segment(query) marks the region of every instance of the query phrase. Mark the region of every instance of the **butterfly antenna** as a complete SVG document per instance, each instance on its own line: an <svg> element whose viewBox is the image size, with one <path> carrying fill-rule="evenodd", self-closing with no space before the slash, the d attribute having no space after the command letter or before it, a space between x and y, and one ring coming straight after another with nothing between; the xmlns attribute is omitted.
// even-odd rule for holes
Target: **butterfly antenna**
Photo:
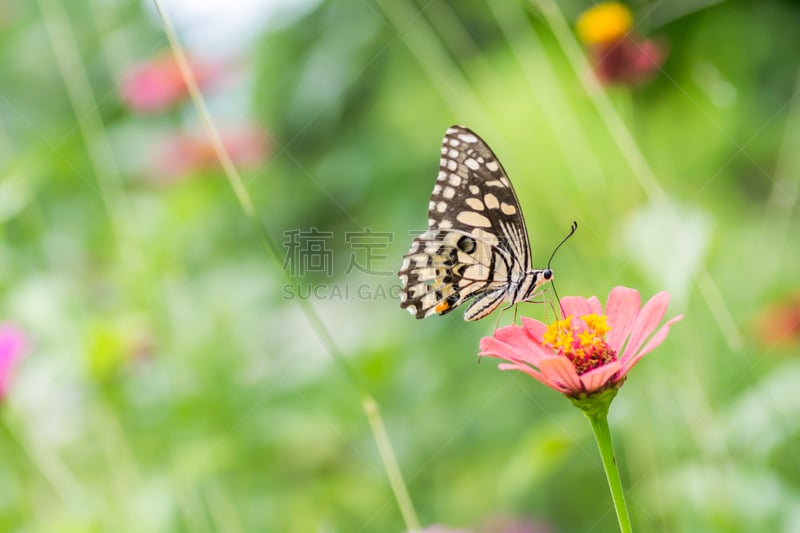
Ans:
<svg viewBox="0 0 800 533"><path fill-rule="evenodd" d="M549 259L547 264L547 268L550 269L553 258L558 250L575 232L578 226L576 221L573 221L570 232L569 232L555 248L552 253Z"/></svg>
<svg viewBox="0 0 800 533"><path fill-rule="evenodd" d="M552 261L555 255L558 250L575 232L578 226L576 221L573 221L570 231L555 248L552 253L548 261L547 265L547 269L550 270ZM553 288L554 295L562 318L564 317L564 313L556 288L554 281L552 281L551 284ZM554 310L558 316L559 313Z"/></svg>

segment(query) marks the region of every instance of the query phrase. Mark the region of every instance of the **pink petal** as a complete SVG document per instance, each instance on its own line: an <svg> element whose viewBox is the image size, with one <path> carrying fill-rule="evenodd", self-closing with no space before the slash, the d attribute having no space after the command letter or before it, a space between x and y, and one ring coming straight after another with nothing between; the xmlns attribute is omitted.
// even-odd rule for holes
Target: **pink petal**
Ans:
<svg viewBox="0 0 800 533"><path fill-rule="evenodd" d="M637 353L632 357L630 357L624 361L621 374L623 376L645 355L658 346L667 337L671 325L676 322L680 321L684 315L678 315L667 322L653 335L643 349Z"/></svg>
<svg viewBox="0 0 800 533"><path fill-rule="evenodd" d="M561 384L551 380L529 366L520 364L504 363L500 363L497 367L501 370L515 370L523 372L527 374L543 384L560 392L562 392L566 389Z"/></svg>
<svg viewBox="0 0 800 533"><path fill-rule="evenodd" d="M529 335L524 327L514 325L510 325L499 329L495 331L494 337L501 341L516 347L526 352L539 348L539 347Z"/></svg>
<svg viewBox="0 0 800 533"><path fill-rule="evenodd" d="M643 307L636 319L623 355L619 358L624 367L627 363L627 359L634 356L647 338L659 324L663 318L670 300L670 295L667 291L662 291L653 296Z"/></svg>
<svg viewBox="0 0 800 533"><path fill-rule="evenodd" d="M596 296L593 296L588 299L588 301L590 308L590 312L597 315L603 315L602 304Z"/></svg>
<svg viewBox="0 0 800 533"><path fill-rule="evenodd" d="M553 355L551 351L543 347L529 336L525 328L518 326L506 326L496 331L494 337L495 341L491 342L492 337L486 337L487 341L481 340L481 349L490 352L496 352L494 343L499 342L513 349L515 359L520 360L538 367L538 362L542 357L551 356Z"/></svg>
<svg viewBox="0 0 800 533"><path fill-rule="evenodd" d="M545 378L560 384L565 388L571 391L578 392L582 391L582 384L573 364L564 357L557 356L544 358L540 362L540 369Z"/></svg>
<svg viewBox="0 0 800 533"><path fill-rule="evenodd" d="M545 324L537 320L526 317L522 317L521 319L524 326L530 336L538 342L541 343L545 332L547 328Z"/></svg>
<svg viewBox="0 0 800 533"><path fill-rule="evenodd" d="M608 318L608 325L610 329L606 339L608 344L615 352L619 353L635 322L639 312L640 300L639 292L634 289L618 286L613 288L609 295L606 305L606 315Z"/></svg>
<svg viewBox="0 0 800 533"><path fill-rule="evenodd" d="M587 299L579 296L567 296L561 299L561 307L565 316L569 316L580 317L591 313L591 307Z"/></svg>
<svg viewBox="0 0 800 533"><path fill-rule="evenodd" d="M611 377L619 371L620 367L620 361L612 361L602 366L585 373L579 377L586 391L594 391L599 389L605 385Z"/></svg>
<svg viewBox="0 0 800 533"><path fill-rule="evenodd" d="M480 342L480 350L479 355L484 356L496 357L514 362L525 362L528 358L528 354L516 346L501 341L494 337L483 337Z"/></svg>

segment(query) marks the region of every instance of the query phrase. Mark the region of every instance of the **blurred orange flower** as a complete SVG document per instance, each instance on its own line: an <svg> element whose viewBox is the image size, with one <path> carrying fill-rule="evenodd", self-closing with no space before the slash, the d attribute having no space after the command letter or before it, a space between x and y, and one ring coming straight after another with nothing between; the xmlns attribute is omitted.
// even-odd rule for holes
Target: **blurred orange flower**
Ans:
<svg viewBox="0 0 800 533"><path fill-rule="evenodd" d="M769 345L788 345L800 341L800 293L795 293L787 298L768 306L760 315L757 321L757 333L762 342Z"/></svg>
<svg viewBox="0 0 800 533"><path fill-rule="evenodd" d="M161 141L158 145L155 156L156 173L161 176L171 178L178 178L196 172L219 167L219 163L211 141L206 137L199 137L183 133L179 133ZM227 130L221 132L222 141L232 160L238 166L244 168L254 168L263 163L269 153L271 146L267 130L256 126L246 126Z"/></svg>
<svg viewBox="0 0 800 533"><path fill-rule="evenodd" d="M583 12L576 24L576 29L580 39L586 44L593 45L613 42L627 34L633 24L633 16L629 9L619 2L603 2Z"/></svg>
<svg viewBox="0 0 800 533"><path fill-rule="evenodd" d="M171 53L165 52L149 60L134 65L125 70L119 84L119 90L123 101L131 110L147 114L158 113L174 105L188 96L188 91L178 65ZM218 78L222 70L220 65L190 59L190 65L200 87L206 86Z"/></svg>

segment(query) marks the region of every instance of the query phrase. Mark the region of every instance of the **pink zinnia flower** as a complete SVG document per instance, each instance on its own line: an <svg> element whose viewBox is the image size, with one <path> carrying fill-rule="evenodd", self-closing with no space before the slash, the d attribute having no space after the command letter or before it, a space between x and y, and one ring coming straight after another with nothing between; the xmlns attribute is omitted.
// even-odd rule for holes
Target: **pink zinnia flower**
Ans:
<svg viewBox="0 0 800 533"><path fill-rule="evenodd" d="M7 395L11 381L13 372L18 360L25 354L27 343L24 333L16 326L10 323L0 324L0 401L4 400Z"/></svg>
<svg viewBox="0 0 800 533"><path fill-rule="evenodd" d="M148 60L129 67L122 75L119 88L123 100L128 107L135 111L142 113L158 113L172 106L188 96L188 91L179 67L172 54L167 52ZM211 63L190 59L190 65L199 86L205 86L218 77L222 67Z"/></svg>
<svg viewBox="0 0 800 533"><path fill-rule="evenodd" d="M619 286L611 291L606 304L605 315L598 298L566 297L560 302L565 317L548 326L538 320L522 317L523 326L512 325L498 329L493 337L485 337L480 341L481 355L496 357L509 362L498 365L500 369L522 371L555 390L573 398L583 398L608 389L620 387L630 369L644 356L664 341L672 324L681 319L683 315L676 316L655 331L665 314L671 296L666 292L659 292L640 309L640 296L637 290Z"/></svg>

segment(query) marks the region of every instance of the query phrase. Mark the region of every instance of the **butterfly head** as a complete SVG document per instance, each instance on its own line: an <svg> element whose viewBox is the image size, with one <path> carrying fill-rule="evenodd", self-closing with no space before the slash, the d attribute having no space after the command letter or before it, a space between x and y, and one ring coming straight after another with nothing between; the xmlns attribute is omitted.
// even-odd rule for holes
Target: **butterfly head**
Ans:
<svg viewBox="0 0 800 533"><path fill-rule="evenodd" d="M521 299L516 301L527 301L537 295L543 285L549 282L553 279L553 271L549 268L536 270L531 270L526 273L527 277L532 280L526 291L525 289Z"/></svg>
<svg viewBox="0 0 800 533"><path fill-rule="evenodd" d="M575 232L577 228L577 222L573 221L569 232L556 247L552 253L548 261L547 268L540 272L543 280L539 283L534 285L540 285L547 281L551 281L553 277L553 273L550 266L555 255L558 250ZM560 300L554 284L553 285L553 292L559 307L561 309Z"/></svg>
<svg viewBox="0 0 800 533"><path fill-rule="evenodd" d="M542 285L552 280L554 275L552 270L549 268L541 270L534 270L529 272L529 275L532 275L534 280L531 292L531 294L536 293Z"/></svg>

